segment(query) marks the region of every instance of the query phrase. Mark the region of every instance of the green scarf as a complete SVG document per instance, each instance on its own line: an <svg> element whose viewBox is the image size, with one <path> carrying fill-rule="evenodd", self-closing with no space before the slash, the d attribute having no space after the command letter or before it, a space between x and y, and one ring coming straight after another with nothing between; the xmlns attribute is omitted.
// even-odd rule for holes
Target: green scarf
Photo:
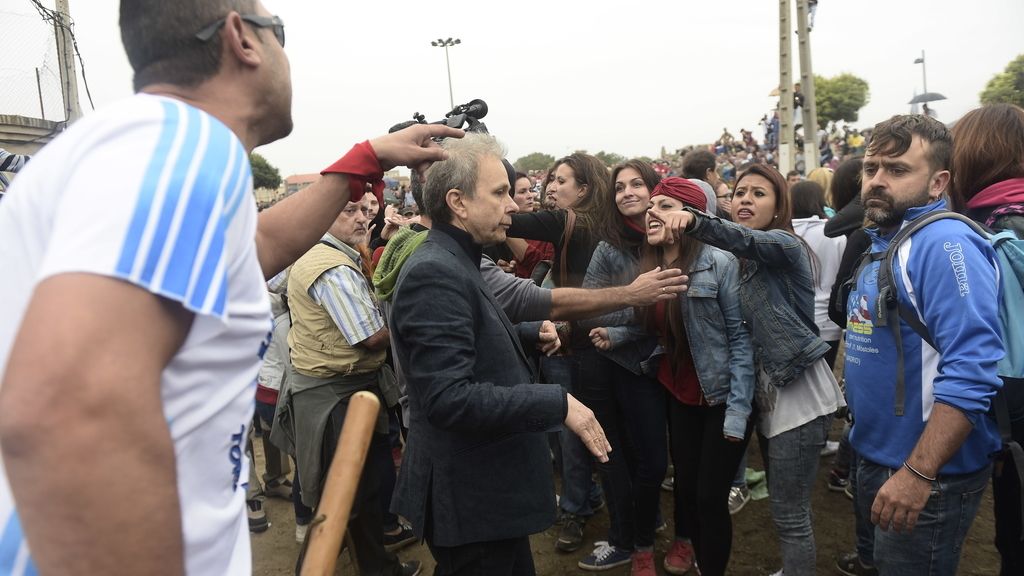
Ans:
<svg viewBox="0 0 1024 576"><path fill-rule="evenodd" d="M426 238L428 230L417 232L407 227L401 227L388 242L382 254L374 273L372 281L379 301L389 301L393 295L401 269L405 262L415 251Z"/></svg>

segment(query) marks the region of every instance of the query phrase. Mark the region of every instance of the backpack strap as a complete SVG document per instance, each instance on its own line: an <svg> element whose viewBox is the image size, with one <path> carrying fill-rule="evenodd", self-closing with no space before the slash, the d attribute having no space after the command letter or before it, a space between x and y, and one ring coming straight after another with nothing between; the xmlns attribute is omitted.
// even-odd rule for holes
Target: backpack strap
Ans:
<svg viewBox="0 0 1024 576"><path fill-rule="evenodd" d="M906 239L925 226L935 221L948 218L958 220L968 225L980 235L987 238L989 233L977 223L962 215L948 210L936 210L919 216L902 227L893 238L884 254L884 261L879 268L878 277L879 294L875 312L876 326L890 326L897 349L897 368L894 407L896 416L903 416L905 411L905 385L903 345L899 320L891 318L891 312L896 309L900 318L906 323L930 346L934 348L934 343L927 328L914 311L899 303L898 290L893 279L894 261L899 248Z"/></svg>

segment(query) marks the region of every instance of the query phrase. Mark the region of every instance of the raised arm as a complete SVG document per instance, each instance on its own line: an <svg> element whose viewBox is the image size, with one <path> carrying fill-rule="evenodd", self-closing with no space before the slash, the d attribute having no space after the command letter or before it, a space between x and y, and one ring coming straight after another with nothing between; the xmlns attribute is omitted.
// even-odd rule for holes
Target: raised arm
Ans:
<svg viewBox="0 0 1024 576"><path fill-rule="evenodd" d="M465 132L439 125L423 125L419 124L357 146L331 167L313 184L260 213L256 236L256 242L261 266L265 277L269 279L295 261L321 238L351 198L361 196L364 182L378 179L382 173L398 165L408 166L421 175L432 162L444 159L447 153L433 141L432 137L461 137Z"/></svg>

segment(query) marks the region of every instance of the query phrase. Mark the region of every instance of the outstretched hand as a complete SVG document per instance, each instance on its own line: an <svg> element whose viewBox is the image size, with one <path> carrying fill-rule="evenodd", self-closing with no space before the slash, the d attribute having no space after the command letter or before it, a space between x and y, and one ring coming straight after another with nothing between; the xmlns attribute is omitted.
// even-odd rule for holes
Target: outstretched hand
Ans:
<svg viewBox="0 0 1024 576"><path fill-rule="evenodd" d="M369 141L384 172L400 165L410 167L422 179L430 163L447 159L447 152L434 141L435 137L446 137L461 138L465 135L465 131L436 124L416 124L402 130L379 137Z"/></svg>
<svg viewBox="0 0 1024 576"><path fill-rule="evenodd" d="M688 277L684 275L680 269L671 269L663 270L658 267L653 270L640 275L627 287L628 294L626 304L630 306L647 306L662 300L671 300L687 289Z"/></svg>
<svg viewBox="0 0 1024 576"><path fill-rule="evenodd" d="M568 406L568 412L565 422L565 426L579 437L587 448L601 463L608 462L608 455L612 450L603 430L592 411L570 394L567 394Z"/></svg>

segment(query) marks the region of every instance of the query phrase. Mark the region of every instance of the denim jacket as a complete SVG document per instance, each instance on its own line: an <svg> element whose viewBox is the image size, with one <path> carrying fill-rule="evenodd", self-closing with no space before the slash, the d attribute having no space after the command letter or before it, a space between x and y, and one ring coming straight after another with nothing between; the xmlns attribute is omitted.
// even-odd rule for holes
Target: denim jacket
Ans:
<svg viewBox="0 0 1024 576"><path fill-rule="evenodd" d="M753 344L741 312L739 263L732 254L710 246L704 246L688 273L690 279L688 290L679 297L684 316L684 324L695 369L705 399L711 407L726 402L726 411L723 432L732 437L743 438L751 411L755 382Z"/></svg>
<svg viewBox="0 0 1024 576"><path fill-rule="evenodd" d="M689 271L689 289L679 297L696 372L705 398L710 406L726 403L725 434L740 438L744 437L754 391L753 350L750 335L744 326L740 310L738 261L730 254L706 245ZM601 352L617 363L637 374L655 376L659 361L650 362L652 354L657 361L665 351L645 328L632 309L624 309L581 322L587 329L602 326L607 328L613 348ZM639 273L639 263L636 256L601 242L593 256L582 287L589 288L625 285L633 281Z"/></svg>
<svg viewBox="0 0 1024 576"><path fill-rule="evenodd" d="M613 361L635 374L654 376L643 368L657 346L657 339L644 328L642 319L637 319L633 308L625 308L604 315L580 321L578 325L588 331L596 327L606 327L612 344L610 351L598 350ZM633 250L621 250L603 241L595 249L582 284L582 288L602 288L628 285L639 276L639 262L638 257Z"/></svg>
<svg viewBox="0 0 1024 576"><path fill-rule="evenodd" d="M796 235L782 230L755 230L688 208L695 217L694 225L686 232L704 242L730 252L741 259L740 294L744 321L752 336L757 366L775 386L782 387L796 379L804 370L829 350L828 344L820 338L814 320L814 281L810 257L804 244Z"/></svg>

